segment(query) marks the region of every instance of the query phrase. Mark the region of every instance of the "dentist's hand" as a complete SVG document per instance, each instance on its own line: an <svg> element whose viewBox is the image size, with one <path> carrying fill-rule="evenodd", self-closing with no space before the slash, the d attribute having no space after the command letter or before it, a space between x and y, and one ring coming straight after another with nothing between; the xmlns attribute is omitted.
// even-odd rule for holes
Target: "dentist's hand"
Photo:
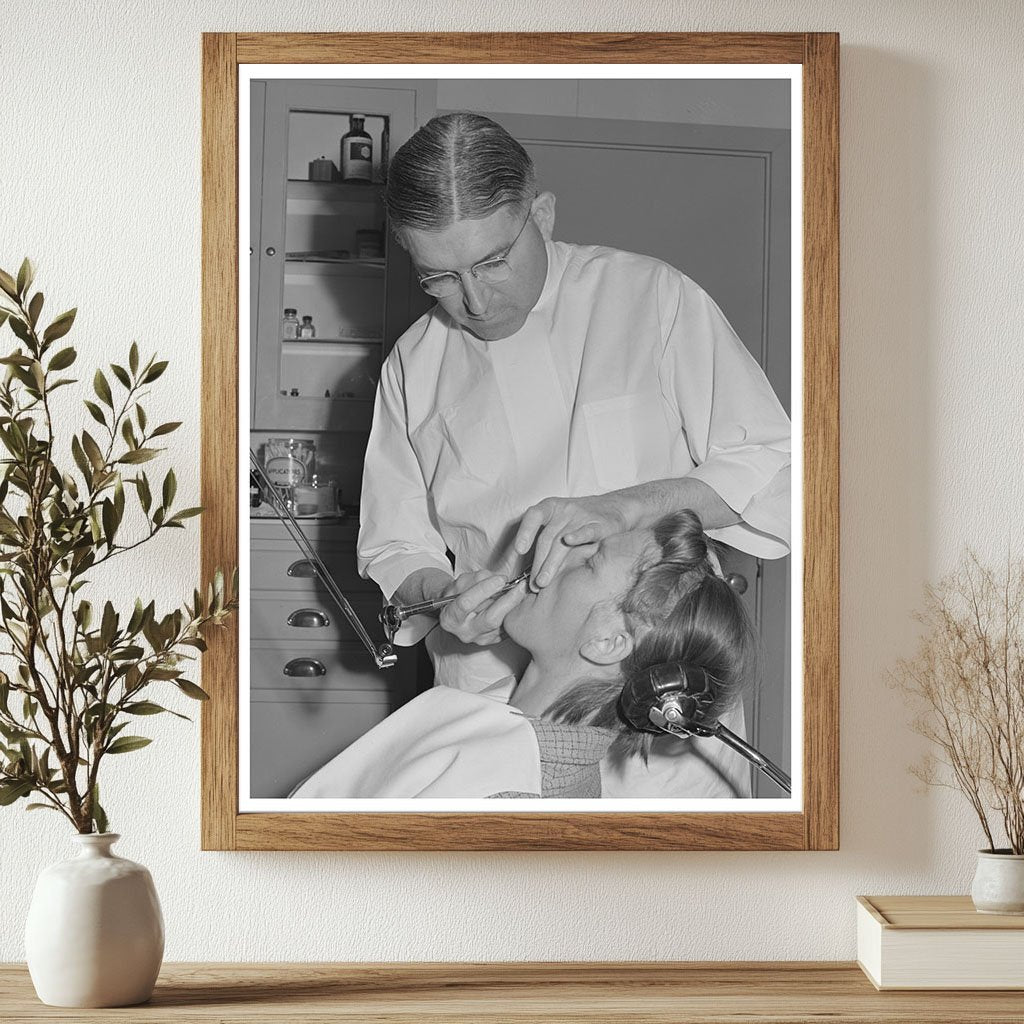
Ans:
<svg viewBox="0 0 1024 1024"><path fill-rule="evenodd" d="M525 582L502 596L495 596L508 581L505 577L483 570L459 575L448 587L443 596L459 595L440 610L439 621L441 627L465 643L481 646L493 645L504 639L502 624L506 615L521 601L526 592Z"/></svg>
<svg viewBox="0 0 1024 1024"><path fill-rule="evenodd" d="M534 549L531 577L531 585L542 587L548 584L558 571L570 548L595 542L630 529L630 524L625 501L611 494L572 498L549 497L530 507L523 516L514 543L515 551L523 556Z"/></svg>

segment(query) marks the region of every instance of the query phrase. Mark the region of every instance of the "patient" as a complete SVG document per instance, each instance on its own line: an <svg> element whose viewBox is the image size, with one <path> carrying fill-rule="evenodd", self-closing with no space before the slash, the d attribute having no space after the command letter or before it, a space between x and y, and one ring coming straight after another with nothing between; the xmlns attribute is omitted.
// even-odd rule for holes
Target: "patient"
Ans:
<svg viewBox="0 0 1024 1024"><path fill-rule="evenodd" d="M436 686L405 705L318 770L291 795L296 798L468 798L491 797L600 798L601 766L647 755L653 736L632 729L618 713L618 699L625 680L658 664L679 660L702 667L715 684L714 717L735 703L753 674L756 646L752 629L737 595L717 573L697 515L682 510L660 520L652 530L631 531L571 551L556 578L539 592L526 591L503 623L506 633L530 652L532 660L518 684L510 677L479 693ZM700 770L699 745L719 741L666 738Z"/></svg>

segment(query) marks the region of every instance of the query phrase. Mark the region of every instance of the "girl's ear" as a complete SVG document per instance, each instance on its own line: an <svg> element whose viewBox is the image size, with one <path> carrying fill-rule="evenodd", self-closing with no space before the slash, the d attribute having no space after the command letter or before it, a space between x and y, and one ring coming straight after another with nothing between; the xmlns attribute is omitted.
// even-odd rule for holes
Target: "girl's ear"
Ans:
<svg viewBox="0 0 1024 1024"><path fill-rule="evenodd" d="M583 642L579 652L582 658L597 665L609 666L618 664L631 654L635 643L630 633L624 628L611 631L606 631L604 635L593 636Z"/></svg>

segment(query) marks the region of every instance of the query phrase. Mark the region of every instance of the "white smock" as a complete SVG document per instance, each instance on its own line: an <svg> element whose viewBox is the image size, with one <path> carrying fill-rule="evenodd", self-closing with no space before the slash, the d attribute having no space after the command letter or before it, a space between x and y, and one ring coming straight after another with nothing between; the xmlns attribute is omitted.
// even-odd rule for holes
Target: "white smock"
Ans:
<svg viewBox="0 0 1024 1024"><path fill-rule="evenodd" d="M524 510L546 497L594 495L650 481L691 476L709 485L741 518L741 523L707 531L715 539L759 557L781 557L789 551L790 424L765 376L710 297L689 278L659 260L603 247L547 242L548 271L542 293L521 329L507 338L486 342L463 330L437 305L401 336L383 367L364 466L358 554L360 573L375 580L388 599L413 571L430 567L452 573L446 550L454 556L455 574L482 569L512 577L527 566L511 545ZM464 645L425 615L404 622L395 643L412 645L426 634L437 683L474 691L509 673L520 676L529 656L511 641L490 647Z"/></svg>
<svg viewBox="0 0 1024 1024"><path fill-rule="evenodd" d="M291 798L345 799L350 798L485 798L502 792L541 793L540 755L536 734L527 717L506 703L516 680L507 677L478 694L439 686L414 698L338 754L293 791Z"/></svg>

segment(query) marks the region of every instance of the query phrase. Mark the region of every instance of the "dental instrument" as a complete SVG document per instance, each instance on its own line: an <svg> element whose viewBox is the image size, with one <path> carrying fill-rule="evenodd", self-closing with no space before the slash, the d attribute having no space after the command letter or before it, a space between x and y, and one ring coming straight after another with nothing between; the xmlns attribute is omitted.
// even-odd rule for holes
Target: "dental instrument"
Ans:
<svg viewBox="0 0 1024 1024"><path fill-rule="evenodd" d="M412 616L440 610L461 595L455 594L429 601L425 601L403 606L392 604L387 605L380 614L379 618L389 642L392 642L403 621ZM527 570L506 583L494 596L497 597L509 592L521 583L529 579L531 569Z"/></svg>

